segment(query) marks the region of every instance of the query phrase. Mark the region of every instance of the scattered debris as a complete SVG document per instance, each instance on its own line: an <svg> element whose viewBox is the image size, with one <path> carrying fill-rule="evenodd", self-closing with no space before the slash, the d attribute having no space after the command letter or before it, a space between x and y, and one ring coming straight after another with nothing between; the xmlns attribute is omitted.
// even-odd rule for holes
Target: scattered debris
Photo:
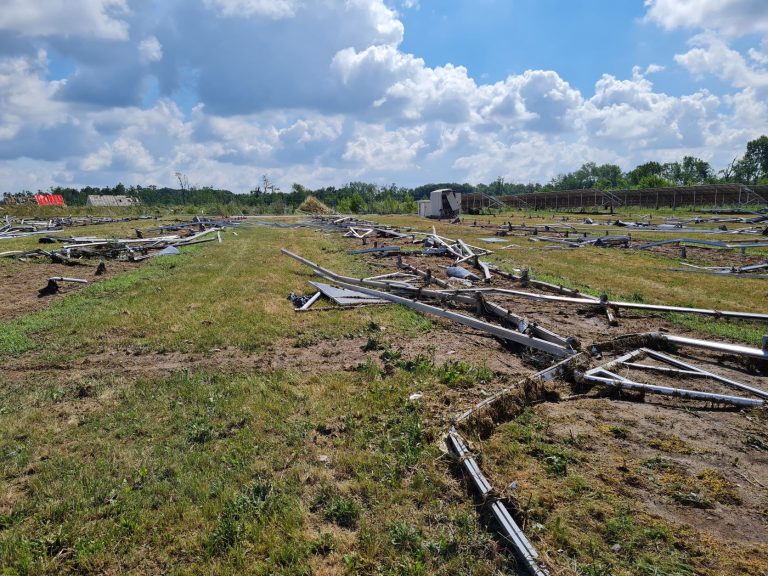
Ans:
<svg viewBox="0 0 768 576"><path fill-rule="evenodd" d="M426 313L444 317L493 335L497 337L559 357L569 356L575 352L569 347L525 333L532 324L526 322L518 323L515 330L510 329L479 320L473 317L444 309L367 286L411 292L426 297L431 297L429 291L410 286L401 282L367 281L341 276L283 248L282 253L293 258L312 268L315 273L334 282L340 287L372 297L377 300L405 305L410 308ZM478 301L475 297L457 295L450 299L476 305ZM321 283L311 283L320 289ZM560 341L566 341L559 336Z"/></svg>
<svg viewBox="0 0 768 576"><path fill-rule="evenodd" d="M68 227L87 226L151 219L150 216L129 217L117 219L106 217L65 217L45 219L41 218L25 218L17 219L6 215L0 226L0 240L20 238L37 235L46 234L50 232L61 231Z"/></svg>
<svg viewBox="0 0 768 576"><path fill-rule="evenodd" d="M731 311L610 300L606 295L598 297L532 279L526 270L505 271L479 258L491 252L461 240L440 236L434 228L430 232L388 230L387 237L423 245L422 254L407 253L398 245L349 251L353 253L377 255L375 266L387 267L379 255L390 256L394 271L360 279L340 275L284 249L283 253L304 264L336 287L448 319L495 337L526 357L537 356L537 361L552 365L514 388L517 394L553 379L565 379L574 386L634 390L644 393L666 395L673 403L677 399L748 408L762 406L768 395L766 390L711 371L663 352L680 347L698 348L706 353L768 361L768 335L763 349L660 332L628 335L603 345L591 345L591 353L581 352L579 342L571 336L564 337L509 309L517 299L606 313L611 326L619 321L618 312L626 309L702 315L718 318L767 322L767 313ZM486 409L492 415L490 425L495 426L506 407L510 388L492 395L458 417L446 435L446 444L493 515L525 567L533 574L547 574L541 559L513 517L513 511L498 495L480 469L475 456L459 429ZM630 235L590 235L563 224L556 231L530 227L524 232L537 241L559 244L565 247L629 247L633 243ZM344 230L347 237L365 242L380 236L378 223L343 220L334 224L334 228ZM640 378L628 377L622 370L631 370L664 378L691 378L713 383L710 388L669 386L660 381L645 385ZM703 240L704 245L714 248L762 247L762 243L748 242L712 243ZM750 264L736 269L743 275L768 268L768 264ZM628 343L634 344L635 356L618 349ZM720 392L722 386L737 389L743 396ZM414 263L431 259L439 263L430 268ZM544 396L534 394L525 401L546 401ZM619 354L608 363L601 359L603 354ZM506 244L507 240L484 238L489 243ZM655 364L637 362L642 357L650 358ZM421 391L408 397L412 401L421 398ZM511 288L509 282L519 283L523 290ZM457 288L453 283L460 281L470 286ZM479 286L479 282L491 282L492 286ZM581 390L573 397L585 397Z"/></svg>
<svg viewBox="0 0 768 576"><path fill-rule="evenodd" d="M182 253L175 246L169 246L158 252L158 256L179 255Z"/></svg>
<svg viewBox="0 0 768 576"><path fill-rule="evenodd" d="M501 237L488 237L486 238L477 238L480 240L487 243L505 243L508 241Z"/></svg>
<svg viewBox="0 0 768 576"><path fill-rule="evenodd" d="M670 244L683 245L698 245L718 248L731 249L737 249L744 250L747 248L768 248L768 242L735 242L729 243L712 240L706 240L691 238L684 238L680 238L657 241L644 244L634 247L639 250L644 250L653 247Z"/></svg>
<svg viewBox="0 0 768 576"><path fill-rule="evenodd" d="M384 246L382 247L377 247L357 250L353 250L347 251L347 254L354 255L358 254L371 253L393 253L400 252L401 248L398 246Z"/></svg>
<svg viewBox="0 0 768 576"><path fill-rule="evenodd" d="M453 278L470 279L477 281L480 280L480 277L473 273L460 266L451 266L446 268L446 272L448 276Z"/></svg>
<svg viewBox="0 0 768 576"><path fill-rule="evenodd" d="M385 300L379 299L358 291L341 288L337 288L325 283L317 282L309 282L315 287L324 295L340 306L345 306L365 304L382 304L387 302Z"/></svg>
<svg viewBox="0 0 768 576"><path fill-rule="evenodd" d="M677 271L702 273L718 275L735 275L740 277L753 279L757 278L764 279L768 278L768 274L760 274L761 271L768 271L768 263L741 266L721 267L712 266L712 267L699 266L685 262L680 262L680 266L685 266L685 268L671 268L668 270Z"/></svg>
<svg viewBox="0 0 768 576"><path fill-rule="evenodd" d="M177 233L161 236L149 237L137 230L137 238L116 239L112 238L47 236L40 238L39 242L43 244L62 244L61 248L3 252L0 256L11 257L25 261L32 259L47 258L54 262L72 265L93 265L88 261L98 258L100 264L107 260L141 261L156 255L179 255L179 247L214 241L223 242L220 231L228 226L243 226L241 222L222 220L217 221L197 219L191 222L163 226L153 229L164 231L172 230Z"/></svg>

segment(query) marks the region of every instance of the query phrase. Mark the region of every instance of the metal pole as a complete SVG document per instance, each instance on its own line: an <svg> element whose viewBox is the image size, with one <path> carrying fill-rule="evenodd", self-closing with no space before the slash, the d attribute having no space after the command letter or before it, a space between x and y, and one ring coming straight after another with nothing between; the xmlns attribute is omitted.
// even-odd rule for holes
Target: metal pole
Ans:
<svg viewBox="0 0 768 576"><path fill-rule="evenodd" d="M646 354L656 359L689 371L693 371L700 374L735 388L749 392L763 399L768 399L768 392L761 389L752 387L717 374L704 370L699 367L669 356L660 352L648 349L643 349Z"/></svg>
<svg viewBox="0 0 768 576"><path fill-rule="evenodd" d="M608 384L620 389L640 390L646 392L672 396L696 400L722 402L745 407L755 407L764 405L764 401L736 396L723 395L662 386L638 383L627 379L602 369L595 369L592 374L586 373L583 378L588 381L597 383ZM608 377L594 376L594 373L602 373Z"/></svg>

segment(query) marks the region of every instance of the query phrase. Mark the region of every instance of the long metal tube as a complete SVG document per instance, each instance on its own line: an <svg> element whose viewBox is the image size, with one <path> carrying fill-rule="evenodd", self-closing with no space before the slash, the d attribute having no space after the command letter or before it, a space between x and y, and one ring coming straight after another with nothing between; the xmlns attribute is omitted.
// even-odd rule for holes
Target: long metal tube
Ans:
<svg viewBox="0 0 768 576"><path fill-rule="evenodd" d="M623 366L633 369L653 371L670 374L706 378L706 374L698 371L677 369L677 368L666 367L640 364L628 362L622 362Z"/></svg>
<svg viewBox="0 0 768 576"><path fill-rule="evenodd" d="M620 309L636 309L669 312L687 313L720 317L726 317L762 321L768 321L768 314L747 312L723 311L708 309L695 308L617 301L608 301L602 302L581 297L545 295L510 289L488 287L486 288L480 287L450 290L444 291L462 293L481 292L508 295L536 301L554 302L585 305L597 305Z"/></svg>
<svg viewBox="0 0 768 576"><path fill-rule="evenodd" d="M605 304L610 307L619 308L648 310L672 312L695 314L719 317L724 317L763 321L768 321L768 314L747 312L725 311L721 311L709 309L693 308L673 306L611 301Z"/></svg>
<svg viewBox="0 0 768 576"><path fill-rule="evenodd" d="M543 351L558 357L566 357L572 355L574 351L559 345L482 321L475 318L398 296L385 292L336 280L341 287L356 290L394 303L401 304L418 311L450 319L472 328L492 334L500 338L518 343L525 346Z"/></svg>
<svg viewBox="0 0 768 576"><path fill-rule="evenodd" d="M748 398L704 392L639 383L627 379L603 369L596 369L587 373L582 377L587 381L611 385L618 388L622 388L697 400L729 403L733 405L747 407L755 407L764 405L764 401ZM597 373L605 374L605 377L596 376Z"/></svg>
<svg viewBox="0 0 768 576"><path fill-rule="evenodd" d="M721 352L731 353L759 359L768 360L768 350L762 350L755 348L739 345L719 342L715 342L668 334L656 333L652 333L652 335L662 340L679 345L697 347L708 349Z"/></svg>
<svg viewBox="0 0 768 576"><path fill-rule="evenodd" d="M567 339L540 326L529 323L526 319L516 315L510 311L495 303L484 301L482 303L487 310L498 317L508 321L514 322L520 332L524 332L528 331L533 335L544 340L550 341L566 347L571 345Z"/></svg>
<svg viewBox="0 0 768 576"><path fill-rule="evenodd" d="M764 390L747 385L720 375L705 370L697 366L685 362L678 359L656 351L648 349L642 349L646 354L651 357L686 370L695 372L737 389L745 391L764 399L768 400L768 393Z"/></svg>
<svg viewBox="0 0 768 576"><path fill-rule="evenodd" d="M538 564L538 553L514 520L505 505L493 495L492 486L482 473L474 457L467 447L463 439L453 426L449 431L446 440L449 449L455 454L470 477L475 487L484 499L489 497L491 510L498 521L505 535L513 546L517 554L523 561L528 572L535 576L549 576L547 571Z"/></svg>

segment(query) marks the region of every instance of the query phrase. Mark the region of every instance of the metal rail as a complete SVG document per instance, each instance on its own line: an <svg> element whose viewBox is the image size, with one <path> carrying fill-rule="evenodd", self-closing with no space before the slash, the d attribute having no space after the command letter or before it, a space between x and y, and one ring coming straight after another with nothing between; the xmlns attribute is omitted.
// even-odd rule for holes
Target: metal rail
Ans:
<svg viewBox="0 0 768 576"><path fill-rule="evenodd" d="M548 572L540 566L538 561L539 555L522 530L515 521L504 504L494 495L492 486L482 473L474 457L467 447L463 439L453 426L449 431L446 439L446 443L449 449L458 459L462 466L469 476L476 489L484 499L490 503L490 509L518 556L522 560L527 571L534 576L549 576Z"/></svg>
<svg viewBox="0 0 768 576"><path fill-rule="evenodd" d="M719 402L745 407L756 407L764 405L764 401L755 399L697 391L640 383L627 379L603 369L599 368L584 374L583 379L589 382L608 384L620 389L640 390L646 392L696 400ZM606 376L599 376L595 374L603 374Z"/></svg>
<svg viewBox="0 0 768 576"><path fill-rule="evenodd" d="M716 317L733 318L768 322L768 314L762 313L728 311L653 304L605 300L601 301L583 297L561 296L539 294L523 291L508 289L487 287L489 288L477 287L471 288L443 290L442 293L486 293L506 295L535 301L585 305L595 305L617 309L631 309L704 315Z"/></svg>

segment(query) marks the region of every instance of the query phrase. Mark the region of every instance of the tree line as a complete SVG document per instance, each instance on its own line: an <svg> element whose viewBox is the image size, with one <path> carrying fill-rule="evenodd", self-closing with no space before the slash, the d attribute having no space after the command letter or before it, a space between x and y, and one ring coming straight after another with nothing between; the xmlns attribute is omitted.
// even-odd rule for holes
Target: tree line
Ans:
<svg viewBox="0 0 768 576"><path fill-rule="evenodd" d="M587 163L574 172L559 175L551 180L545 188L551 190L561 190L591 188L597 188L601 190L662 187L725 183L737 183L746 185L768 183L768 136L764 135L747 143L745 155L733 159L726 168L716 171L708 162L693 156L684 156L681 161L662 163L651 161L644 163L625 173L621 169L618 165Z"/></svg>
<svg viewBox="0 0 768 576"><path fill-rule="evenodd" d="M685 156L679 161L663 163L651 161L639 165L625 173L618 165L589 162L572 172L558 175L545 184L535 183L526 184L506 182L501 177L488 184L476 184L449 182L427 184L413 188L402 187L394 184L384 186L363 182L350 182L338 188L333 186L311 189L295 182L289 192L280 191L264 176L262 185L257 185L248 194L237 194L223 189L189 186L185 177L177 172L180 189L135 185L128 187L120 183L113 187L87 187L79 189L58 186L50 189L50 193L62 195L69 206L85 206L88 195L125 195L137 197L144 205L161 207L182 206L199 207L223 213L236 212L263 214L280 214L291 213L311 195L341 213L415 213L417 200L428 198L431 191L441 188L450 188L463 193L479 192L495 196L564 190L597 188L602 190L680 186L721 183L768 184L768 136L764 135L747 143L744 155L733 159L726 168L716 171L707 161L691 156ZM30 197L28 190L15 194L5 193L6 197Z"/></svg>

